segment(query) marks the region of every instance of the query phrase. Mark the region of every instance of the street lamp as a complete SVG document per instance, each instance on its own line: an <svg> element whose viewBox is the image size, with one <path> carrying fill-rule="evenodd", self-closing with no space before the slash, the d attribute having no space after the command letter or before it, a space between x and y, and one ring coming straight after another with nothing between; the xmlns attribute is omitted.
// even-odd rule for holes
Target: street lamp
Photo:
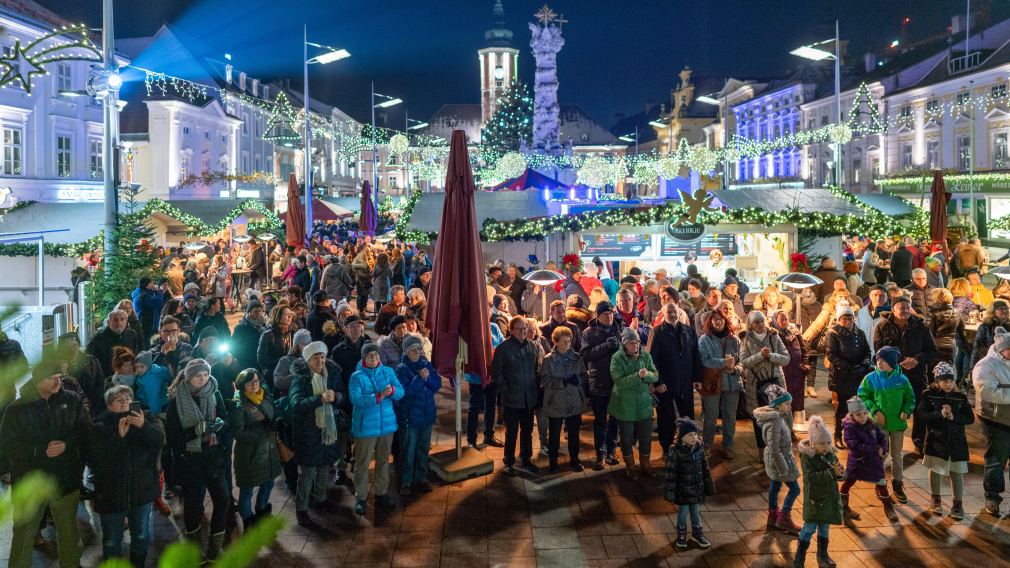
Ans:
<svg viewBox="0 0 1010 568"><path fill-rule="evenodd" d="M402 99L378 93L374 91L374 80L371 83L371 129L373 152L372 158L373 204L378 207L379 190L378 187L378 161L376 131L376 123L375 110L378 108L388 108L403 103ZM387 99L377 104L375 101L377 97Z"/></svg>
<svg viewBox="0 0 1010 568"><path fill-rule="evenodd" d="M722 102L716 98L720 93L711 93L713 94L698 96L695 100L704 104L716 106L720 108L720 119L722 123L722 142L724 150L728 147L728 99L724 93ZM722 162L723 172L724 189L729 189L730 182L729 167L724 158ZM725 85L723 90L725 91Z"/></svg>
<svg viewBox="0 0 1010 568"><path fill-rule="evenodd" d="M103 105L103 176L105 223L103 263L107 276L113 263L109 260L115 256L115 241L113 233L117 223L118 211L118 190L117 186L118 164L116 151L119 135L118 113L120 108L117 100L122 81L114 55L114 21L113 0L103 0L102 61L101 65L93 65L88 84L88 94L100 99Z"/></svg>
<svg viewBox="0 0 1010 568"><path fill-rule="evenodd" d="M311 208L312 190L311 139L311 130L310 123L308 67L311 64L328 64L349 57L350 53L345 49L337 49L330 46L307 41L307 24L303 24L303 65L304 87L304 111L305 117L304 148L305 216L306 243L311 239L312 227L312 212ZM326 51L311 58L307 55L309 46Z"/></svg>
<svg viewBox="0 0 1010 568"><path fill-rule="evenodd" d="M837 19L835 23L834 53L816 46L821 46L833 40L826 40L815 44L798 47L789 53L815 62L834 58L834 91L835 113L835 123L841 125L840 92L840 51L839 24ZM840 165L841 161L841 148L839 142L833 141L832 145L834 154L833 167L834 183L841 187Z"/></svg>
<svg viewBox="0 0 1010 568"><path fill-rule="evenodd" d="M639 150L639 132L638 127L636 124L634 132L629 133L618 137L619 140L630 143L634 142L635 146L635 153L637 157Z"/></svg>

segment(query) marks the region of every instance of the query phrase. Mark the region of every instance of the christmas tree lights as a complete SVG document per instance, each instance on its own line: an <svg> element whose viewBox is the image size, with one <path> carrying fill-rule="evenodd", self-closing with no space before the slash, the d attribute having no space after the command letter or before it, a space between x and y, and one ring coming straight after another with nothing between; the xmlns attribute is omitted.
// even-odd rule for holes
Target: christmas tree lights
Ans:
<svg viewBox="0 0 1010 568"><path fill-rule="evenodd" d="M525 142L526 146L531 142L532 132L533 100L528 88L524 83L513 82L497 100L496 109L482 132L481 138L484 149L493 155L500 156L510 152L518 151Z"/></svg>

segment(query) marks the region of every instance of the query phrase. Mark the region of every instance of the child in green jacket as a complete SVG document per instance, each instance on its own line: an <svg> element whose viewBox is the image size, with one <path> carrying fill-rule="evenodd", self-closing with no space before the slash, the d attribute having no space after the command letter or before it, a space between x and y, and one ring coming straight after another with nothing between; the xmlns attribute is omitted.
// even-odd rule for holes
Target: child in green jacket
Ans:
<svg viewBox="0 0 1010 568"><path fill-rule="evenodd" d="M907 503L908 499L903 490L902 450L904 433L908 426L907 421L912 415L915 408L915 395L911 384L899 367L900 351L893 347L886 347L879 350L876 355L877 368L865 377L857 391L857 395L863 402L867 410L888 437L889 449L892 460L892 483L894 498L900 503Z"/></svg>
<svg viewBox="0 0 1010 568"><path fill-rule="evenodd" d="M816 555L818 566L834 568L837 564L828 556L829 526L842 524L842 504L836 480L844 474L844 470L832 447L832 435L820 416L811 416L808 422L808 439L801 441L798 445L803 476L803 526L799 533L797 551L794 560L794 568L803 568L805 557L813 536L817 534L818 547Z"/></svg>

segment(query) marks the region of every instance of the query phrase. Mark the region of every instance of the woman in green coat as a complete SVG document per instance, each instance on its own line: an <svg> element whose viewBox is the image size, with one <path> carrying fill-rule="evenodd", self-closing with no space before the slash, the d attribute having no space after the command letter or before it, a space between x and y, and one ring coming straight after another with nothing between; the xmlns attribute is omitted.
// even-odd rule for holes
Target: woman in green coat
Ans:
<svg viewBox="0 0 1010 568"><path fill-rule="evenodd" d="M816 556L819 567L834 567L835 563L828 557L828 541L829 525L841 525L843 521L842 505L838 487L838 478L844 474L844 470L831 445L832 436L821 417L813 415L808 422L808 439L801 441L798 445L803 475L803 516L804 524L799 534L799 541L793 568L803 568L805 555L810 545L813 535L817 533L818 547Z"/></svg>
<svg viewBox="0 0 1010 568"><path fill-rule="evenodd" d="M613 355L610 368L614 384L608 407L608 413L617 420L620 432L621 448L626 465L627 474L633 479L637 477L633 451L634 442L638 440L640 468L641 473L650 478L653 474L650 467L653 403L650 385L658 381L658 373L650 354L641 350L641 341L637 331L626 327L621 334L621 341L623 348Z"/></svg>
<svg viewBox="0 0 1010 568"><path fill-rule="evenodd" d="M281 472L281 464L276 441L276 420L278 416L274 404L261 385L258 372L250 367L239 373L235 381L236 390L234 402L229 414L229 425L235 439L234 458L235 481L240 489L239 506L244 525L247 530L260 518L271 514L270 496L274 481ZM252 506L252 493L258 487L255 511Z"/></svg>

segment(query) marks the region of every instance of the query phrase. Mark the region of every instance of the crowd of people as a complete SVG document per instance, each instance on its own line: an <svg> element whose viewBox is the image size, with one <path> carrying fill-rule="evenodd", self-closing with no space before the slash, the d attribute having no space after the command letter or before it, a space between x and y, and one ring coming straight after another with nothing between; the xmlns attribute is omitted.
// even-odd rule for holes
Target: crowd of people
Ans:
<svg viewBox="0 0 1010 568"><path fill-rule="evenodd" d="M849 491L857 481L871 482L889 520L898 522L894 507L908 501L903 482L905 432L929 473L932 513L943 515L942 485L948 478L953 491L949 517L962 520L968 455L965 427L979 417L985 437L985 512L999 516L1010 442L1010 286L989 290L980 281L987 259L976 243L964 242L947 256L944 246L848 240L840 272L834 259L823 258L815 273L824 283L794 293L772 286L751 292L732 268L721 283L709 283L692 264L683 278L633 267L616 279L601 259L562 263L566 279L548 287L527 282L516 264L493 263L486 274L492 357L489 383L468 374L467 444L504 448L504 475L538 474L534 430L549 474L560 472L563 454L571 471L624 464L623 473L637 480L662 475L666 498L678 504L676 547L708 547L699 507L714 490L708 459L735 460L736 420L750 420L769 484L767 528L799 536L798 566L816 534L818 564L829 566L828 526L859 515L849 505ZM297 523L311 527L338 508L326 498L329 484L350 486L359 516L370 506L389 507L432 489L427 469L438 392L450 388L431 363L431 342L424 322L432 262L415 246L373 243L367 238L356 244L317 239L306 249L279 251L270 243L218 244L205 251L182 247L164 252L165 279L142 278L131 298L120 303L85 347L74 332L60 337L56 358L44 358L0 421L0 469L16 480L37 469L55 476L61 489L34 517L14 527L10 565L27 567L46 515L56 528L61 565L78 565L81 553L74 515L81 499L91 499L100 518L104 557L122 556L124 526L130 527L130 562L142 566L149 546L152 510L168 516L181 500L185 537L201 544L207 495L211 506L205 557L215 559L240 520L245 529L272 512L269 495L280 478L294 495ZM835 408L833 432L820 416L805 417L805 398L816 397L817 368L825 369ZM249 286L241 292L244 315L232 330L225 317L236 285L232 270L250 270ZM592 414L592 448L584 463L579 431L584 413ZM665 468L653 470L652 432L656 431ZM790 511L803 493L803 523L794 522Z"/></svg>

